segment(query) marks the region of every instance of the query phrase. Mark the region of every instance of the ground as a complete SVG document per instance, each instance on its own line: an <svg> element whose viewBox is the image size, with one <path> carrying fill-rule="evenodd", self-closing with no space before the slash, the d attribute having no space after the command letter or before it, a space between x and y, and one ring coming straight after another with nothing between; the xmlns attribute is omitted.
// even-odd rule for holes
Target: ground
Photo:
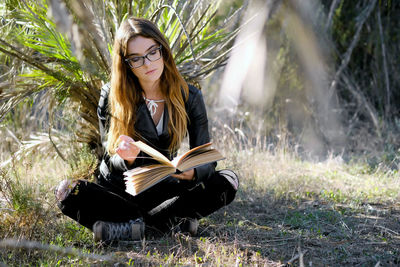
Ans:
<svg viewBox="0 0 400 267"><path fill-rule="evenodd" d="M56 177L44 168L35 163L1 173L1 196L0 207L2 211L0 229L0 262L12 266L28 265L63 266L124 266L128 265L143 266L292 266L400 266L400 211L398 173L392 170L377 170L362 164L351 164L335 159L324 162L312 162L301 160L295 157L264 153L252 154L247 152L235 155L231 163L233 169L238 169L241 185L234 202L200 221L198 236L192 237L180 234L167 234L161 237L147 236L144 241L114 243L110 246L95 244L90 231L61 214L55 203L53 190L59 179L43 179L47 175ZM53 165L55 173L61 165Z"/></svg>

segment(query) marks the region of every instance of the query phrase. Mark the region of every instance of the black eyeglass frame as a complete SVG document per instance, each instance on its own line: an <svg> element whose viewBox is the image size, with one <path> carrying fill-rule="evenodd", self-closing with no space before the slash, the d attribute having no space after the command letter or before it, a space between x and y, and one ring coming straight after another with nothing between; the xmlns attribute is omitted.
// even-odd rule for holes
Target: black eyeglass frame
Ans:
<svg viewBox="0 0 400 267"><path fill-rule="evenodd" d="M124 61L130 66L128 67L134 68L138 68L144 65L146 57L150 62L153 62L159 60L162 56L162 45L160 45L160 46L154 49L153 49L143 56L136 56L129 58L125 58ZM158 59L152 60L148 57L150 53L155 52L153 51L159 50L160 54L160 57ZM142 60L142 64L140 66L134 67L130 61L134 58L141 58Z"/></svg>

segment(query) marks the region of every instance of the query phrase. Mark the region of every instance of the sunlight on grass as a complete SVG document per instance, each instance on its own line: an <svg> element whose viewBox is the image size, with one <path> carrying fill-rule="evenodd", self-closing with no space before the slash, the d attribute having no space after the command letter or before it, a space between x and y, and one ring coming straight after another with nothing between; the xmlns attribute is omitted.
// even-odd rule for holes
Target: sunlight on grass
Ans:
<svg viewBox="0 0 400 267"><path fill-rule="evenodd" d="M330 158L323 162L302 161L290 153L273 155L269 152L263 152L249 153L249 151L242 151L235 154L234 162L240 162L240 173L242 190L250 192L254 190L260 194L271 192L277 198L311 198L316 197L335 202L360 203L365 202L378 202L393 203L400 200L400 185L398 182L399 177L397 172L384 172L371 170L369 166L355 163L351 164L343 162L340 158Z"/></svg>

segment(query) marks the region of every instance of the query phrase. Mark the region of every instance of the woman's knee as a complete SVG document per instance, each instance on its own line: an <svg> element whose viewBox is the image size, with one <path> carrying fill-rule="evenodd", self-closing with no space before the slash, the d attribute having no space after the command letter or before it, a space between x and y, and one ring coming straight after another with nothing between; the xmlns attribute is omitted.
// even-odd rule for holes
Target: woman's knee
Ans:
<svg viewBox="0 0 400 267"><path fill-rule="evenodd" d="M69 194L74 188L77 185L78 181L74 181L69 179L64 179L66 180L61 181L57 187L56 186L55 192L56 200L59 202L63 201Z"/></svg>
<svg viewBox="0 0 400 267"><path fill-rule="evenodd" d="M238 190L239 184L239 180L237 174L232 171L228 169L226 169L218 171L219 175L223 177L229 184L235 192Z"/></svg>
<svg viewBox="0 0 400 267"><path fill-rule="evenodd" d="M225 206L231 203L234 199L239 186L239 180L237 175L233 171L226 169L218 171L218 174L220 182L219 183L221 188L217 191L221 191L221 201L223 201Z"/></svg>

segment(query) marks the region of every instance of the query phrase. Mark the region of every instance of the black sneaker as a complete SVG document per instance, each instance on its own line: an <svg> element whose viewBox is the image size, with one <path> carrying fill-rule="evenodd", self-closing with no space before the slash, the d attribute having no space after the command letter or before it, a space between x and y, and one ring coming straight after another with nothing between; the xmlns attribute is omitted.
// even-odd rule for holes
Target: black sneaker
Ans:
<svg viewBox="0 0 400 267"><path fill-rule="evenodd" d="M101 242L99 241L106 242L127 240L140 240L144 238L144 233L145 225L141 218L137 218L139 219L134 220L124 223L114 223L110 222L98 221L93 225L93 233L95 242Z"/></svg>

